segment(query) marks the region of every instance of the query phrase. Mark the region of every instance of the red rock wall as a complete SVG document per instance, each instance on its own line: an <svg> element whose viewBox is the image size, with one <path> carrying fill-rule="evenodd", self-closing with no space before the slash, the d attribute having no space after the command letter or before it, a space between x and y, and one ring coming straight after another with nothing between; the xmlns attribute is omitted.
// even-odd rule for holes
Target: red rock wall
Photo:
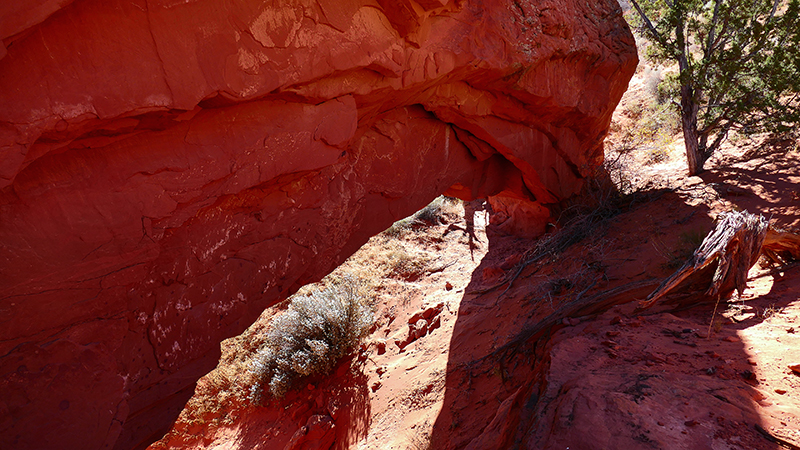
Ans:
<svg viewBox="0 0 800 450"><path fill-rule="evenodd" d="M228 1L222 0L38 0L0 6L0 303L0 447L20 449L69 448L139 448L160 437L191 394L195 380L216 365L220 340L239 333L268 305L326 274L370 237L446 191L467 198L505 192L543 205L577 193L585 176L602 160L602 143L612 112L636 66L635 45L615 1L407 0Z"/></svg>

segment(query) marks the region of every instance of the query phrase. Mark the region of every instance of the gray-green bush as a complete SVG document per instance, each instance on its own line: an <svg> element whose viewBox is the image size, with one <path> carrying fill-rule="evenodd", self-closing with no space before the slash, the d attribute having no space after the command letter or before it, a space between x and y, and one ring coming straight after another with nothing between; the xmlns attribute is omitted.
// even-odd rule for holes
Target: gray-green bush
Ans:
<svg viewBox="0 0 800 450"><path fill-rule="evenodd" d="M351 278L344 278L341 283L294 298L286 311L274 318L267 333L266 342L258 351L249 369L255 374L256 382L251 388L250 399L256 404L262 403L262 394L267 387L272 396L282 398L298 379L309 375L329 373L340 359L352 350L368 332L373 322L372 309L360 292L360 284Z"/></svg>
<svg viewBox="0 0 800 450"><path fill-rule="evenodd" d="M400 236L405 232L414 228L425 226L438 225L445 221L445 217L448 212L453 210L452 206L458 203L458 199L443 196L439 196L421 210L410 216L395 222L391 227L384 231L385 234L394 237Z"/></svg>

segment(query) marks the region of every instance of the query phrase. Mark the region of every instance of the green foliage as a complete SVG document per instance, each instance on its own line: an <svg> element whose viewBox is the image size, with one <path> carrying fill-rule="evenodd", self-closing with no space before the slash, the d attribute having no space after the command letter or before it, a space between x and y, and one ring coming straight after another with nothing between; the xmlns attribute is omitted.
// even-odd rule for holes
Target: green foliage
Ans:
<svg viewBox="0 0 800 450"><path fill-rule="evenodd" d="M373 322L373 312L361 294L359 284L351 278L345 278L340 284L320 290L312 291L309 295L294 297L286 311L273 319L263 347L257 353L249 369L255 374L257 382L251 387L250 398L256 404L260 403L265 384L273 397L282 398L298 379L309 375L329 373L340 359L352 350L367 333Z"/></svg>
<svg viewBox="0 0 800 450"><path fill-rule="evenodd" d="M634 8L633 23L652 40L646 55L655 61L678 63L680 73L667 84L663 94L679 101L690 169L691 173L699 173L705 161L721 144L732 130L745 134L768 132L784 133L796 127L800 119L800 0L630 0Z"/></svg>

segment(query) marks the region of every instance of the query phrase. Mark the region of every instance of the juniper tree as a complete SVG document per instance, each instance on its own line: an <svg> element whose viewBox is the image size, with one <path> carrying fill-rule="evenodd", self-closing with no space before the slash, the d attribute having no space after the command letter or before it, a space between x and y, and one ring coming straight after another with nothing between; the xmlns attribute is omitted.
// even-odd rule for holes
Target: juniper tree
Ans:
<svg viewBox="0 0 800 450"><path fill-rule="evenodd" d="M629 0L636 13L633 23L652 41L648 55L659 62L677 62L679 73L664 82L668 87L666 94L678 100L690 175L695 175L703 171L704 163L733 130L747 135L766 132L788 132L800 122L800 32L798 0Z"/></svg>

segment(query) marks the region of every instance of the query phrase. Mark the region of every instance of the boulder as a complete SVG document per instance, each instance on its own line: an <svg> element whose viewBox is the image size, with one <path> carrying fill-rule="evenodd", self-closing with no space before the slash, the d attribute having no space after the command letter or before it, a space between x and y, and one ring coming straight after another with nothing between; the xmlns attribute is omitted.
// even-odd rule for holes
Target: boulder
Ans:
<svg viewBox="0 0 800 450"><path fill-rule="evenodd" d="M0 6L0 354L0 448L141 449L162 436L193 391L195 381L217 364L220 340L240 333L268 306L328 273L372 236L444 192L467 199L504 193L530 220L546 220L547 206L579 192L586 177L603 161L602 143L613 111L637 65L635 44L616 1L406 0L229 1L221 0L33 0Z"/></svg>

